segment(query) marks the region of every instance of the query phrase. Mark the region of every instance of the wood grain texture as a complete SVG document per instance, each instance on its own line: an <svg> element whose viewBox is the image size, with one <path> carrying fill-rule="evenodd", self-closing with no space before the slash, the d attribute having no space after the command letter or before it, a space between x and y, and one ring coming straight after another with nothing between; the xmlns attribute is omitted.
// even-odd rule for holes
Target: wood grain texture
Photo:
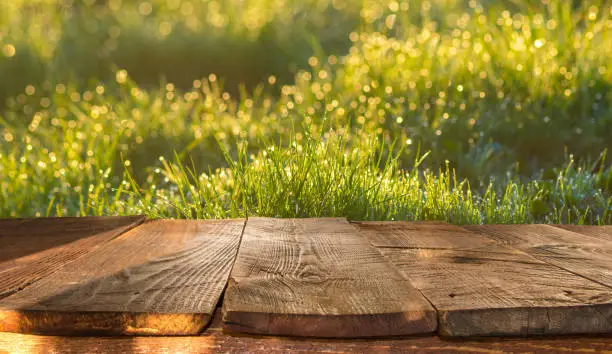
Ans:
<svg viewBox="0 0 612 354"><path fill-rule="evenodd" d="M362 233L379 246L381 251L426 297L437 309L439 317L439 333L444 336L531 335L581 333L603 333L612 332L612 292L609 288L536 259L518 250L499 244L495 241L456 226L446 224L399 222L362 222L356 224Z"/></svg>
<svg viewBox="0 0 612 354"><path fill-rule="evenodd" d="M63 334L99 333L108 334L178 335L199 333L207 324L226 283L239 243L245 220L208 221L158 220L147 222L100 247L23 290L0 301L0 331Z"/></svg>
<svg viewBox="0 0 612 354"><path fill-rule="evenodd" d="M205 332L198 336L166 337L67 337L32 335L12 333L0 333L0 353L147 353L299 353L525 353L560 353L575 352L598 353L612 353L612 336L578 336L515 338L498 338L442 339L434 335L421 336L399 337L389 339L321 339L248 335L238 335L221 331L220 316L216 315Z"/></svg>
<svg viewBox="0 0 612 354"><path fill-rule="evenodd" d="M77 259L144 221L144 216L134 216L132 217L103 217L18 219L0 219L0 299L7 296L56 271L63 266Z"/></svg>
<svg viewBox="0 0 612 354"><path fill-rule="evenodd" d="M589 236L547 225L534 224L532 225L478 225L466 227L489 237L501 244L509 245L526 253L538 259L612 288L612 242L597 237Z"/></svg>
<svg viewBox="0 0 612 354"><path fill-rule="evenodd" d="M581 225L572 225L558 224L553 226L561 228L570 231L576 232L585 235L604 239L612 242L612 225L593 226Z"/></svg>
<svg viewBox="0 0 612 354"><path fill-rule="evenodd" d="M396 335L433 332L436 327L436 312L417 290L395 269L344 219L327 218L317 219L285 219L249 218L243 236L241 245L223 302L225 328L234 331L267 334L326 337L359 337Z"/></svg>

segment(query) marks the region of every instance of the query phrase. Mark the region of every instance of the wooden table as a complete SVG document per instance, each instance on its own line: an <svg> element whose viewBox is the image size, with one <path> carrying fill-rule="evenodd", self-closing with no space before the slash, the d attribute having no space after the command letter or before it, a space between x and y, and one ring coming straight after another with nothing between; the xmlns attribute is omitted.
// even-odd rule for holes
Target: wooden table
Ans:
<svg viewBox="0 0 612 354"><path fill-rule="evenodd" d="M152 220L136 217L0 219L0 351L15 352L165 352L258 351L409 352L592 351L612 350L612 231L610 227L581 227L562 225L496 225L460 227L438 222L349 222L344 218L294 219L256 218L212 221Z"/></svg>

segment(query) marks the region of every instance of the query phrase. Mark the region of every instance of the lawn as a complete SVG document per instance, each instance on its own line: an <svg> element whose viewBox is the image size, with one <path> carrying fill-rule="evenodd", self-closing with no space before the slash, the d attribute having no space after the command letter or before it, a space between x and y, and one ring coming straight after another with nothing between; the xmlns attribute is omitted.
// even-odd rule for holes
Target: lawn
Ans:
<svg viewBox="0 0 612 354"><path fill-rule="evenodd" d="M612 136L612 1L508 0L323 1L319 0L149 0L15 0L0 2L0 217L146 214L153 217L222 218L252 215L285 217L336 216L374 220L445 220L455 223L563 223L612 224L612 168L606 157Z"/></svg>

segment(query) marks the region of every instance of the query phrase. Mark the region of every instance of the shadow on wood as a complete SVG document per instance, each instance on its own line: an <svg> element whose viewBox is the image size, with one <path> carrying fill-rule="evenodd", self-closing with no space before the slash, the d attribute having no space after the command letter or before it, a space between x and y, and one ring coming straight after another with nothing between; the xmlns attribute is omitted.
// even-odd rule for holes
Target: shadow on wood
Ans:
<svg viewBox="0 0 612 354"><path fill-rule="evenodd" d="M75 260L111 240L144 221L144 216L135 216L131 217L102 217L68 218L14 219L0 219L0 285L0 299L56 271L63 266Z"/></svg>
<svg viewBox="0 0 612 354"><path fill-rule="evenodd" d="M130 225L139 223L144 220L144 216L116 217L76 217L21 219L0 219L0 239L2 246L0 250L0 263L45 251L105 232Z"/></svg>
<svg viewBox="0 0 612 354"><path fill-rule="evenodd" d="M208 323L226 283L237 249L244 224L244 220L216 221L192 221L161 220L148 222L121 236L21 291L0 301L0 331L31 333L76 334L182 335L200 333Z"/></svg>

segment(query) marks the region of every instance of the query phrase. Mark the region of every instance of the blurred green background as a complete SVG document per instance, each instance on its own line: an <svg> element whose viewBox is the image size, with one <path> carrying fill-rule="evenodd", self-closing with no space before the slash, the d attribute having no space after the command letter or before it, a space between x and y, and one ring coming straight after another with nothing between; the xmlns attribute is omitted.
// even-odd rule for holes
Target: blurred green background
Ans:
<svg viewBox="0 0 612 354"><path fill-rule="evenodd" d="M425 171L434 171L433 183L443 183L445 170L452 176L444 193L460 193L469 200L484 204L467 207L460 218L451 212L452 202L435 215L409 213L404 208L427 204L427 196L404 202L396 189L375 196L380 203L397 199L405 210L380 215L354 200L344 200L295 215L354 213L356 218L439 218L467 222L504 221L610 222L612 172L604 157L612 139L612 2L485 0L360 1L178 0L125 1L119 0L12 0L0 4L0 216L107 214L160 211L172 216L223 217L248 213L250 203L241 193L254 186L239 178L270 146L286 150L311 140L326 145L333 136L342 136L346 152L373 148L364 142L372 137L393 148L376 147L371 157L354 155L355 174L367 174L361 159L381 157L375 164L374 181L386 169L385 158L397 156L397 169L424 177ZM230 166L225 180L244 184L242 189L210 194L205 201L212 208L193 207L194 196L175 196L181 189L172 166L190 166L181 174L194 176L181 182L208 196L207 184L199 184L203 174L218 175ZM510 207L523 217L516 220L496 219L504 200L486 199L494 189L501 196L512 184L524 189ZM254 214L285 214L286 198L274 204ZM324 170L325 154L312 149L313 171ZM305 199L316 200L323 191L299 189ZM287 169L295 160L279 155L277 163ZM234 166L243 146L246 165ZM463 181L469 183L459 189L453 184ZM416 164L425 152L428 158ZM393 183L405 183L391 176Z"/></svg>

